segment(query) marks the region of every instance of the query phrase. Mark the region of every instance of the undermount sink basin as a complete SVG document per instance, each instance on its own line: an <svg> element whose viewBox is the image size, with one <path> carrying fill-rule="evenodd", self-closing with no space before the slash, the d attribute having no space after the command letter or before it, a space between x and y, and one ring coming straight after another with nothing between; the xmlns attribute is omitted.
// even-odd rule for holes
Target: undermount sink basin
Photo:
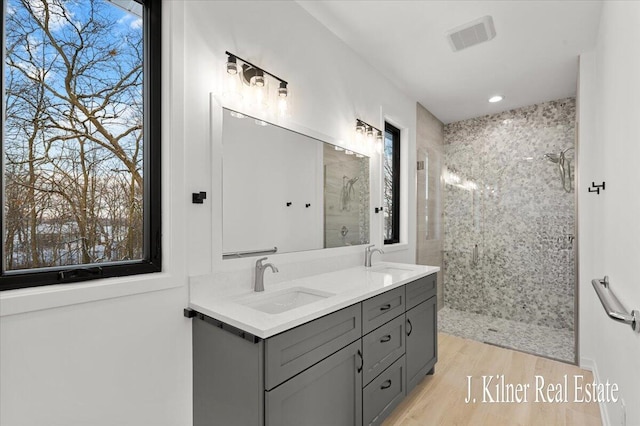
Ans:
<svg viewBox="0 0 640 426"><path fill-rule="evenodd" d="M375 272L389 274L395 273L412 272L413 270L408 268L392 267L384 266L381 266L377 267L372 267L369 272Z"/></svg>
<svg viewBox="0 0 640 426"><path fill-rule="evenodd" d="M284 312L319 301L334 295L335 294L331 293L303 287L296 287L278 291L255 294L236 301L238 303L249 308L270 314L276 314Z"/></svg>

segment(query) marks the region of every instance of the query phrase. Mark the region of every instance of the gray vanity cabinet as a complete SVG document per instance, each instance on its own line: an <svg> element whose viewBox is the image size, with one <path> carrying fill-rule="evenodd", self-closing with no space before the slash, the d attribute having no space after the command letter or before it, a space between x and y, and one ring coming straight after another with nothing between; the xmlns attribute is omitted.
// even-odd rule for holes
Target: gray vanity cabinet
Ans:
<svg viewBox="0 0 640 426"><path fill-rule="evenodd" d="M359 354L361 349L360 339L344 348L274 389L265 393L265 426L315 426L319 425L350 426L362 424L362 380L361 359Z"/></svg>
<svg viewBox="0 0 640 426"><path fill-rule="evenodd" d="M426 374L432 371L437 360L437 335L435 273L265 339L258 337L201 313L195 313L193 327L193 426L225 425L286 426L344 425L348 426L379 425Z"/></svg>
<svg viewBox="0 0 640 426"><path fill-rule="evenodd" d="M417 305L406 312L406 355L407 393L411 391L434 367L437 360L437 300L436 296L432 296L431 298Z"/></svg>

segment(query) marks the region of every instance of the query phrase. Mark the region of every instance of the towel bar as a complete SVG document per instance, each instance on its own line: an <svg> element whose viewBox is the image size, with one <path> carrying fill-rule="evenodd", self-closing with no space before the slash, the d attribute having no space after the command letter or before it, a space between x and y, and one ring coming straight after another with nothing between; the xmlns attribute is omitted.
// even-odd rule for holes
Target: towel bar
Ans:
<svg viewBox="0 0 640 426"><path fill-rule="evenodd" d="M640 334L640 312L636 310L632 310L630 315L612 291L610 287L608 275L603 278L605 279L593 279L592 284L608 316L614 320L628 324L630 324L632 329Z"/></svg>
<svg viewBox="0 0 640 426"><path fill-rule="evenodd" d="M252 256L264 254L272 254L278 251L278 247L272 247L274 248L266 249L253 250L233 252L223 253L223 259L234 258L241 258L247 256Z"/></svg>

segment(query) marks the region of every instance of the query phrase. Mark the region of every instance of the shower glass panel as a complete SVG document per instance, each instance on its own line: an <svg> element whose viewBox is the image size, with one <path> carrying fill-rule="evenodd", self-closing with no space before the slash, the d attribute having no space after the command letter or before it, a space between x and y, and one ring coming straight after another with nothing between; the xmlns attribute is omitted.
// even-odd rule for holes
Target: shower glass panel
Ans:
<svg viewBox="0 0 640 426"><path fill-rule="evenodd" d="M445 168L443 172L445 205L444 278L445 309L441 313L443 331L491 343L574 363L574 317L575 261L574 252L575 196L573 192L575 127L575 99L563 99L494 115L445 125ZM563 156L564 183L557 163L549 160L548 152Z"/></svg>

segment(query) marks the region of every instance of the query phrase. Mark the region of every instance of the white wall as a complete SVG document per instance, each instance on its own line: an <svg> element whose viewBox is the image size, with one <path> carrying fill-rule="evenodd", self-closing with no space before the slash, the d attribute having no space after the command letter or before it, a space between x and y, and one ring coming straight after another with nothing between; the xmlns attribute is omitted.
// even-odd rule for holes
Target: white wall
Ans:
<svg viewBox="0 0 640 426"><path fill-rule="evenodd" d="M163 21L163 272L151 275L1 292L0 300L0 425L5 426L147 426L179 426L191 424L191 345L190 322L181 313L189 300L186 269L185 207L190 195L186 193L184 179L184 142L182 122L183 78L181 8L172 2L165 2Z"/></svg>
<svg viewBox="0 0 640 426"><path fill-rule="evenodd" d="M222 85L227 57L224 51L229 51L262 67L288 81L292 99L290 124L328 142L349 146L353 137L356 116L382 129L385 117L405 131L407 182L405 198L406 212L415 212L415 170L407 165L415 162L415 103L387 80L375 72L358 55L313 18L294 1L189 1L185 4L185 62L188 66L188 77L185 81L185 123L190 169L186 180L190 192L205 190L212 196L202 206L190 206L189 243L193 249L190 254L188 268L190 276L213 274L213 283L228 285L232 279L239 285L250 286L254 258L220 261L222 228L221 155L218 148L221 129L217 119L218 113L211 111L209 93L220 94L225 91ZM267 275L266 284L314 272L361 264L364 254L363 247L348 247L296 253L271 255L269 259L279 267L280 273ZM415 258L415 235L405 231L405 242L397 252L389 248L385 259L412 263ZM371 207L381 205L380 158L376 155L372 156ZM371 215L371 242L380 246L382 242L382 215ZM415 230L415 214L406 214L404 227Z"/></svg>
<svg viewBox="0 0 640 426"><path fill-rule="evenodd" d="M637 48L640 44L640 2L604 2L596 51L581 55L580 73L579 120L580 146L579 167L580 314L580 344L581 366L596 368L600 382L618 383L621 397L626 401L626 425L640 424L640 334L633 332L630 327L608 319L591 285L591 279L609 275L613 291L628 309L640 309L640 282L638 271L640 256L640 171L638 160L640 153L640 57ZM621 402L601 405L611 425L623 424L623 411ZM587 188L593 182L600 183L606 180L606 190L599 195L587 193Z"/></svg>
<svg viewBox="0 0 640 426"><path fill-rule="evenodd" d="M291 120L317 134L326 135L335 142L350 137L356 116L380 127L385 117L403 129L406 146L405 165L415 163L415 102L404 96L294 2L164 1L163 22L163 234L164 272L156 275L6 292L0 294L0 423L4 426L145 425L164 426L191 424L191 345L190 322L181 315L188 301L187 276L213 273L213 282L250 285L251 260L230 261L226 267L212 255L221 253L220 180L215 164L210 163L212 134L221 130L210 121L209 92L214 92L225 61L224 50L231 51L288 80L295 102ZM356 265L362 261L363 249L342 248L272 256L280 270L279 279ZM407 244L386 256L388 260L413 262L415 253L415 236L406 231ZM415 212L415 171L407 169L405 203L408 212ZM203 190L213 195L202 205L190 204L191 193ZM373 219L372 226L380 226L371 236L381 242L381 220ZM415 229L415 214L408 214L405 229ZM381 205L380 198L372 197L372 206ZM208 287L212 279L202 281Z"/></svg>

